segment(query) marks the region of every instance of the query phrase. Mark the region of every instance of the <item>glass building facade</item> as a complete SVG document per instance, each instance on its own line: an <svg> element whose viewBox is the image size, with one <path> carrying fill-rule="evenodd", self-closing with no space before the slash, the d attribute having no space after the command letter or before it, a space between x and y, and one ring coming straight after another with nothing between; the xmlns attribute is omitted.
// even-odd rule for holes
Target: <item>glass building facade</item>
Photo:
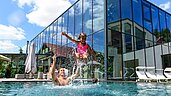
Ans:
<svg viewBox="0 0 171 96"><path fill-rule="evenodd" d="M77 46L65 37L61 36L61 32L65 31L71 36L76 39L77 39L80 32L84 32L88 35L87 42L92 48L96 53L97 60L101 63L101 66L91 66L87 68L90 70L89 76L86 76L86 78L90 78L95 76L97 71L101 73L101 78L105 78L109 80L136 80L137 76L136 77L135 67L140 66L155 67L155 69L163 69L167 67L171 67L171 46L171 15L156 6L145 0L78 0L67 10L55 20L41 32L30 42L36 42L36 52L38 55L38 66L42 66L42 64L45 69L50 63L49 58L49 52L52 51L58 55L66 58L65 62L59 63L71 69L74 61L72 57L72 50Z"/></svg>

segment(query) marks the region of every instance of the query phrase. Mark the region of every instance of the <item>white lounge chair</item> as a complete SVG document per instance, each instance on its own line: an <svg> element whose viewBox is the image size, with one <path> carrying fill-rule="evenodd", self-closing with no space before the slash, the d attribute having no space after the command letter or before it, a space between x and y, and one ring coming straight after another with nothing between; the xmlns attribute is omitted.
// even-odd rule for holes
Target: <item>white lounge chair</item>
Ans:
<svg viewBox="0 0 171 96"><path fill-rule="evenodd" d="M157 76L155 72L155 67L146 67L146 72L145 72L148 78L150 78L150 79L158 82L158 80Z"/></svg>
<svg viewBox="0 0 171 96"><path fill-rule="evenodd" d="M137 78L136 82L142 80L146 81L144 82L151 81L151 79L146 76L145 71L146 67L144 67L138 66L140 67L136 67L136 73L138 77L138 80Z"/></svg>
<svg viewBox="0 0 171 96"><path fill-rule="evenodd" d="M160 82L162 81L160 80L168 81L169 78L165 77L163 71L163 69L156 69L156 75L159 83Z"/></svg>
<svg viewBox="0 0 171 96"><path fill-rule="evenodd" d="M165 76L169 79L171 79L171 68L165 68L164 73Z"/></svg>

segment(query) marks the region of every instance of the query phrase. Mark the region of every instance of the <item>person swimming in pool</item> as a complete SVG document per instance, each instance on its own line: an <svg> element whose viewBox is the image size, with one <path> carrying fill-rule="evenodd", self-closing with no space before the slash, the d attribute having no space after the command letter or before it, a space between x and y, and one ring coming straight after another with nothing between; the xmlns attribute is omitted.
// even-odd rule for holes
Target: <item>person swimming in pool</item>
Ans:
<svg viewBox="0 0 171 96"><path fill-rule="evenodd" d="M64 32L62 32L62 35L66 36L68 39L75 43L76 43L77 47L76 52L75 52L77 63L78 61L78 59L88 59L86 58L90 55L88 54L91 53L93 57L94 60L96 60L95 53L91 48L86 42L87 35L85 33L81 32L78 38L80 40L76 40L74 39Z"/></svg>
<svg viewBox="0 0 171 96"><path fill-rule="evenodd" d="M58 70L58 74L55 73L56 65L56 55L54 55L53 58L52 69L51 73L52 77L52 81L55 82L53 83L61 86L69 85L71 83L69 82L73 80L77 77L78 71L76 70L75 74L72 75L67 77L65 71L66 69L65 68L61 68Z"/></svg>

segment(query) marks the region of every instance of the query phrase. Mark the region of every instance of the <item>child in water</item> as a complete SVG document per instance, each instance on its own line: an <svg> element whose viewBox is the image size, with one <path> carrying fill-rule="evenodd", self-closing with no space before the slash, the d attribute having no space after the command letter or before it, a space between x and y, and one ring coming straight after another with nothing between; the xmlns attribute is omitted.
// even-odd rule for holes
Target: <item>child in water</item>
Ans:
<svg viewBox="0 0 171 96"><path fill-rule="evenodd" d="M80 34L78 38L78 40L76 40L74 39L64 32L62 32L62 35L66 36L68 39L75 43L76 43L77 47L76 53L75 53L77 61L78 63L78 59L87 59L87 58L90 52L93 56L93 59L96 60L95 54L93 50L91 48L86 42L86 37L88 36L84 33L83 32L81 33Z"/></svg>

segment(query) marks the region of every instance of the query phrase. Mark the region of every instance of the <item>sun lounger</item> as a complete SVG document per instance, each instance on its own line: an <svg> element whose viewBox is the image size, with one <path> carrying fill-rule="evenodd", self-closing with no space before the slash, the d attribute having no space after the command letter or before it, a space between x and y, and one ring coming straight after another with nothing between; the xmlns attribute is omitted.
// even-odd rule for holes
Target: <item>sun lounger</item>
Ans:
<svg viewBox="0 0 171 96"><path fill-rule="evenodd" d="M138 77L138 80L137 78L136 82L142 80L146 81L144 82L151 81L151 79L146 76L145 71L146 67L144 67L138 66L140 67L136 67L136 73Z"/></svg>
<svg viewBox="0 0 171 96"><path fill-rule="evenodd" d="M148 78L150 78L150 79L158 82L158 80L157 76L155 72L155 67L146 67L146 72L145 72Z"/></svg>
<svg viewBox="0 0 171 96"><path fill-rule="evenodd" d="M15 74L15 78L18 79L33 79L31 78L30 78L30 74ZM35 75L32 77L37 78L37 74L33 74Z"/></svg>
<svg viewBox="0 0 171 96"><path fill-rule="evenodd" d="M169 79L171 79L171 68L165 68L164 73L165 76Z"/></svg>
<svg viewBox="0 0 171 96"><path fill-rule="evenodd" d="M156 75L159 83L160 82L162 81L160 80L168 81L169 78L165 77L163 71L163 69L156 69Z"/></svg>

